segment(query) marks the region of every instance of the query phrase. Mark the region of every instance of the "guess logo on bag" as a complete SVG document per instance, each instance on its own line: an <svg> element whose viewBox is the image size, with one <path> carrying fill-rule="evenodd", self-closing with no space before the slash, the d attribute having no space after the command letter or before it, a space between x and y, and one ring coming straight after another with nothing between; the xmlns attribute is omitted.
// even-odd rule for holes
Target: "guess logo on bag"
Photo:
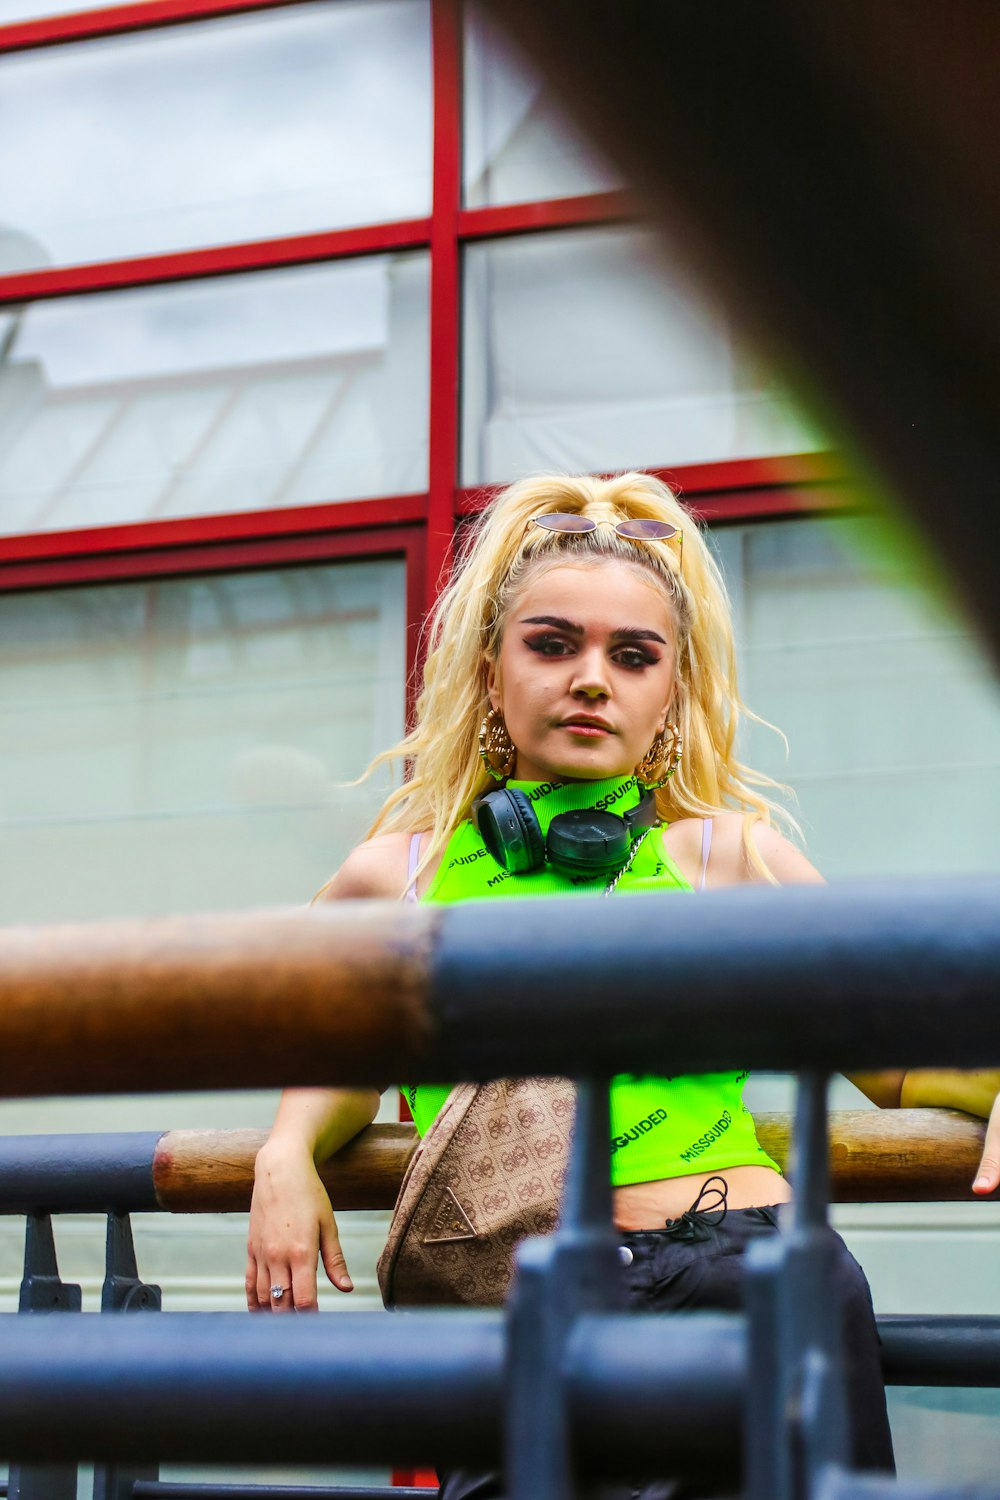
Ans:
<svg viewBox="0 0 1000 1500"><path fill-rule="evenodd" d="M377 1269L386 1306L501 1305L512 1277L514 1249L529 1234L549 1233L557 1225L573 1118L575 1093L566 1078L505 1079L482 1085L466 1084L454 1087L411 1160L401 1188L387 1243Z"/></svg>
<svg viewBox="0 0 1000 1500"><path fill-rule="evenodd" d="M552 1157L562 1154L565 1149L565 1143L557 1133L553 1132L540 1140L535 1142L533 1147L536 1158L540 1161L546 1161Z"/></svg>
<svg viewBox="0 0 1000 1500"><path fill-rule="evenodd" d="M474 1226L451 1188L445 1188L433 1217L428 1231L423 1237L423 1244L446 1243L475 1239L476 1233Z"/></svg>

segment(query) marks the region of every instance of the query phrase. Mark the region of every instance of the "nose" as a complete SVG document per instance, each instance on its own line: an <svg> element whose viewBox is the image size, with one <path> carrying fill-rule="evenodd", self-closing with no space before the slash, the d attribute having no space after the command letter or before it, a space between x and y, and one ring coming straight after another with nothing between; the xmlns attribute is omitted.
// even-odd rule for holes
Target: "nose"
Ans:
<svg viewBox="0 0 1000 1500"><path fill-rule="evenodd" d="M606 660L603 653L595 648L591 651L583 651L576 659L576 671L572 687L573 696L588 699L609 697L610 685Z"/></svg>

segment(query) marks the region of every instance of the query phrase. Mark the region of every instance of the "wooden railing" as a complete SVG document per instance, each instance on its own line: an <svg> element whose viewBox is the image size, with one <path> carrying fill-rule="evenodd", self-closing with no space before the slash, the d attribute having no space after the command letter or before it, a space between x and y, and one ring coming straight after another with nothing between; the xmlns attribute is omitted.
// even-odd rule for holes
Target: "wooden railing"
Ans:
<svg viewBox="0 0 1000 1500"><path fill-rule="evenodd" d="M163 1212L187 1214L247 1211L251 1202L255 1158L268 1133L260 1128L122 1133L0 1137L0 1215L81 1212ZM834 1202L984 1201L970 1192L985 1133L984 1122L949 1109L864 1110L833 1112L829 1117L829 1169L831 1197ZM336 1211L391 1209L418 1138L413 1125L376 1123L320 1167L320 1174ZM781 1113L757 1113L757 1134L766 1151L791 1175L792 1116Z"/></svg>
<svg viewBox="0 0 1000 1500"><path fill-rule="evenodd" d="M971 1201L971 1184L982 1148L984 1123L956 1111L933 1109L835 1111L829 1116L832 1201ZM248 1130L182 1130L166 1132L155 1146L152 1167L156 1199L165 1211L187 1213L247 1210L250 1203L255 1155L266 1138L266 1131ZM335 1210L390 1209L417 1139L413 1125L371 1125L320 1169ZM791 1115L762 1112L755 1117L760 1144L784 1169L788 1163Z"/></svg>

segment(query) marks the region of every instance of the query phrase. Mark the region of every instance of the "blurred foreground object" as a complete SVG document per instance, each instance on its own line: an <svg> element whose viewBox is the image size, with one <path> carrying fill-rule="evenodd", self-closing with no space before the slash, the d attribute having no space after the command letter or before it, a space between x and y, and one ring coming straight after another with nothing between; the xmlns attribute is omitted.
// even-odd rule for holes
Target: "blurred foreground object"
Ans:
<svg viewBox="0 0 1000 1500"><path fill-rule="evenodd" d="M993 564L1000 441L1000 287L996 247L1000 241L1000 7L988 0L839 0L835 6L799 6L788 0L547 0L490 0L490 10L547 74L568 108L627 172L653 218L660 220L758 347L779 363L795 391L867 470L876 488L904 505L947 566L961 597L1000 661L1000 611Z"/></svg>

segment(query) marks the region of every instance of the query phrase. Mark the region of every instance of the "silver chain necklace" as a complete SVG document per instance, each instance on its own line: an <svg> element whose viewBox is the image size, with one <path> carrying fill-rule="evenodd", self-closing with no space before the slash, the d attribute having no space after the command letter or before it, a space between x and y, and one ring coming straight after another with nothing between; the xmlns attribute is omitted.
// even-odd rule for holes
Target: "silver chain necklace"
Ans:
<svg viewBox="0 0 1000 1500"><path fill-rule="evenodd" d="M633 843L626 862L607 884L602 892L602 896L607 897L612 894L620 881L629 871L642 844L650 831L647 827Z"/></svg>

